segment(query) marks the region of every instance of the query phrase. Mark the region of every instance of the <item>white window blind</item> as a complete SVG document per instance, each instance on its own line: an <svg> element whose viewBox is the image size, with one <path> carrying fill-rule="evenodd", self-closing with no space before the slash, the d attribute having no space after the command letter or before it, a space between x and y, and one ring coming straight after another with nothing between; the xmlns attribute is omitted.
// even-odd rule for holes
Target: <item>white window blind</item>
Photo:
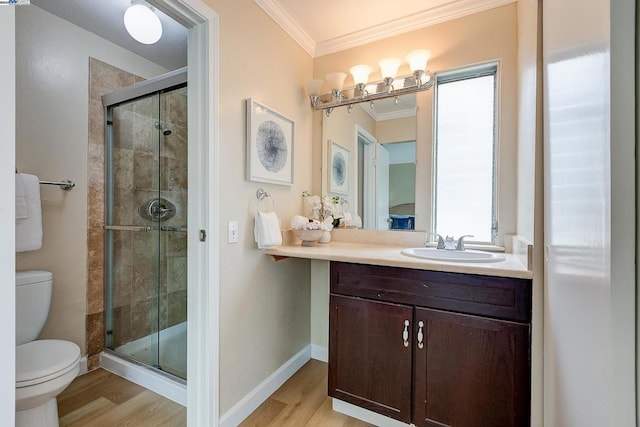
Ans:
<svg viewBox="0 0 640 427"><path fill-rule="evenodd" d="M464 234L474 235L469 241L485 243L496 243L497 228L496 215L496 169L495 164L496 142L496 81L497 65L477 67L438 76L436 83L436 121L434 151L434 198L433 231L443 235L447 234L457 236Z"/></svg>

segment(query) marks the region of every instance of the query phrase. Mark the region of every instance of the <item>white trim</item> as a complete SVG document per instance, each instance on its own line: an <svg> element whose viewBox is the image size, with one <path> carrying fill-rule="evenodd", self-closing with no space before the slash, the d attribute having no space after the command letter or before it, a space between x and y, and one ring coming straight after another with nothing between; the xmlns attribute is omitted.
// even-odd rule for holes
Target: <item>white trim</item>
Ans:
<svg viewBox="0 0 640 427"><path fill-rule="evenodd" d="M82 356L80 360L79 367L79 371L77 375L78 376L80 376L86 374L88 371L88 360L87 356Z"/></svg>
<svg viewBox="0 0 640 427"><path fill-rule="evenodd" d="M217 426L219 418L219 279L218 273L219 255L219 169L218 165L219 139L218 129L219 115L219 15L201 0L154 0L154 4L189 27L188 36L188 103L189 117L188 178L189 182L188 195L188 292L187 373L187 426ZM206 242L199 241L199 230L205 230L207 234Z"/></svg>
<svg viewBox="0 0 640 427"><path fill-rule="evenodd" d="M219 149L218 121L219 117L218 103L219 57L219 16L205 4L198 0L183 0L208 21L192 28L188 35L189 93L189 118L194 120L189 125L189 162L188 255L188 325L187 341L188 353L187 389L188 393L187 422L189 426L217 426L219 419L219 274L219 181L218 153ZM199 230L205 230L208 236L205 242L199 242Z"/></svg>
<svg viewBox="0 0 640 427"><path fill-rule="evenodd" d="M311 345L308 345L286 362L279 368L256 387L224 414L220 417L220 427L234 427L238 425L252 413L305 364L311 359Z"/></svg>
<svg viewBox="0 0 640 427"><path fill-rule="evenodd" d="M358 138L361 136L366 142L363 148L363 179L364 183L363 190L363 212L360 213L364 220L364 229L376 229L376 204L375 206L376 194L375 175L374 171L375 163L375 146L378 142L376 137L371 134L359 124L356 124L355 146L359 148ZM357 187L356 190L356 199L355 203L357 207ZM356 166L356 173L358 173Z"/></svg>
<svg viewBox="0 0 640 427"><path fill-rule="evenodd" d="M0 246L0 284L0 323L0 341L6 344L0 352L0 364L3 368L0 377L0 411L5 425L14 425L15 413L15 285L15 203L13 203L15 192L15 183L16 113L16 72L15 7L1 6L0 11L0 75L0 91L2 98L0 105L0 176L5 185L3 195L5 202L0 205L0 235L2 239Z"/></svg>
<svg viewBox="0 0 640 427"><path fill-rule="evenodd" d="M380 427L407 427L414 424L407 424L397 420L387 417L366 409L343 401L332 397L332 409L335 411L374 425Z"/></svg>
<svg viewBox="0 0 640 427"><path fill-rule="evenodd" d="M483 11L513 3L516 0L459 0L428 9L422 12L398 19L357 32L316 43L313 57L317 57L360 46L375 41L395 36L422 28Z"/></svg>
<svg viewBox="0 0 640 427"><path fill-rule="evenodd" d="M100 367L130 381L154 392L183 406L187 406L187 386L155 372L148 368L133 363L103 351L100 355Z"/></svg>
<svg viewBox="0 0 640 427"><path fill-rule="evenodd" d="M313 344L311 346L311 358L322 362L328 363L328 349L325 347L319 345Z"/></svg>
<svg viewBox="0 0 640 427"><path fill-rule="evenodd" d="M254 0L258 5L297 43L310 55L313 57L316 44L315 42L304 30L285 10L276 0Z"/></svg>
<svg viewBox="0 0 640 427"><path fill-rule="evenodd" d="M412 117L416 117L417 113L417 107L407 109L391 111L387 112L379 112L374 108L370 108L368 104L360 104L361 108L373 119L377 122L382 121Z"/></svg>
<svg viewBox="0 0 640 427"><path fill-rule="evenodd" d="M290 16L277 0L254 0L286 33L308 53L313 57L317 57L355 47L422 28L512 3L517 0L455 0L411 15L328 40L316 41Z"/></svg>

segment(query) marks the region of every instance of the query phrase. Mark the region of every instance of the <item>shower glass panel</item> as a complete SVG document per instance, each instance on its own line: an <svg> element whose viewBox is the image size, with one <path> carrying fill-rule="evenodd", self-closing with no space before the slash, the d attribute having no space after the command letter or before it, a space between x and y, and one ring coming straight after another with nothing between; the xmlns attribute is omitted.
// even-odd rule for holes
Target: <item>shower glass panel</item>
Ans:
<svg viewBox="0 0 640 427"><path fill-rule="evenodd" d="M107 136L106 163L107 169L105 231L106 253L105 319L107 348L123 356L186 380L187 245L187 88L183 85L107 106Z"/></svg>

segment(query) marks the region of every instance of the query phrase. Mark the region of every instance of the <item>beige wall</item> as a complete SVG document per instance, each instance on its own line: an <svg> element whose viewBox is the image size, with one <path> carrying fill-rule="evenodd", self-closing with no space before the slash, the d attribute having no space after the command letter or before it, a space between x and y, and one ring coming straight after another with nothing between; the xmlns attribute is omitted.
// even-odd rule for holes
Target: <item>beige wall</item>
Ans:
<svg viewBox="0 0 640 427"><path fill-rule="evenodd" d="M386 120L381 120L376 123L376 136L379 143L383 144L388 143L412 141L416 141L416 130L417 116L408 117Z"/></svg>
<svg viewBox="0 0 640 427"><path fill-rule="evenodd" d="M87 151L88 129L88 77L89 55L146 77L160 74L166 70L34 6L16 8L16 91L17 95L16 144L16 166L19 171L36 174L42 179L53 180L69 178L77 184L71 192L64 192L59 187L41 186L44 235L43 248L37 251L16 254L16 266L17 270L38 269L52 271L54 279L52 304L48 320L41 337L68 339L78 344L85 353L86 286L87 282Z"/></svg>
<svg viewBox="0 0 640 427"><path fill-rule="evenodd" d="M329 157L329 148L330 140L349 150L350 154L348 171L349 189L349 195L340 194L341 197L347 200L349 207L357 207L359 195L358 188L356 182L358 176L357 161L357 140L356 123L360 125L360 129L376 137L376 123L374 119L360 107L355 107L350 114L346 108L339 108L334 110L329 117L323 116L322 121L322 140L323 148L318 152L322 159L322 170L330 171ZM328 175L322 175L322 190L314 194L331 194L329 188ZM313 162L317 163L316 153L314 153Z"/></svg>
<svg viewBox="0 0 640 427"><path fill-rule="evenodd" d="M517 129L517 40L516 4L504 6L375 42L355 48L324 56L315 59L313 73L315 78L320 78L332 71L348 71L350 66L361 63L375 65L379 59L389 56L403 56L413 49L428 48L433 53L428 68L435 72L493 60L500 60L499 81L500 108L499 115L499 189L500 197L498 211L500 226L500 244L504 235L514 233L516 228L516 171ZM430 223L431 185L431 158L433 102L433 90L417 93L418 113L416 179L423 188L416 188L416 229L427 230ZM398 73L409 74L408 67L405 63ZM377 70L372 74L371 79L381 78ZM314 157L314 170L319 169L318 160ZM319 147L320 143L314 132L314 144ZM351 77L344 84L351 85Z"/></svg>
<svg viewBox="0 0 640 427"><path fill-rule="evenodd" d="M256 206L256 188L264 188L275 200L278 214L284 227L288 227L291 217L302 211L301 192L311 188L311 109L302 87L303 82L312 76L312 59L252 0L227 1L221 0L206 1L220 15L220 175L222 183L220 205L220 236L226 236L227 220L240 220L240 241L237 245L221 242L220 267L220 413L224 414L237 402L310 342L310 261L292 259L276 262L257 249L253 239L253 217ZM254 98L295 121L295 172L294 185L290 187L245 181L245 98Z"/></svg>

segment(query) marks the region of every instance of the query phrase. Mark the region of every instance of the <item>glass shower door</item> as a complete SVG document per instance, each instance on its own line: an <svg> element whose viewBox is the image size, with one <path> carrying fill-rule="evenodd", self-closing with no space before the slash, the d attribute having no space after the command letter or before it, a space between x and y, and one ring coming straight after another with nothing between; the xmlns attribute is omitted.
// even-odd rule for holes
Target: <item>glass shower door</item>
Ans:
<svg viewBox="0 0 640 427"><path fill-rule="evenodd" d="M186 87L156 94L108 107L107 113L107 171L105 232L106 250L106 274L105 315L107 347L127 357L186 379L186 198L187 190Z"/></svg>

